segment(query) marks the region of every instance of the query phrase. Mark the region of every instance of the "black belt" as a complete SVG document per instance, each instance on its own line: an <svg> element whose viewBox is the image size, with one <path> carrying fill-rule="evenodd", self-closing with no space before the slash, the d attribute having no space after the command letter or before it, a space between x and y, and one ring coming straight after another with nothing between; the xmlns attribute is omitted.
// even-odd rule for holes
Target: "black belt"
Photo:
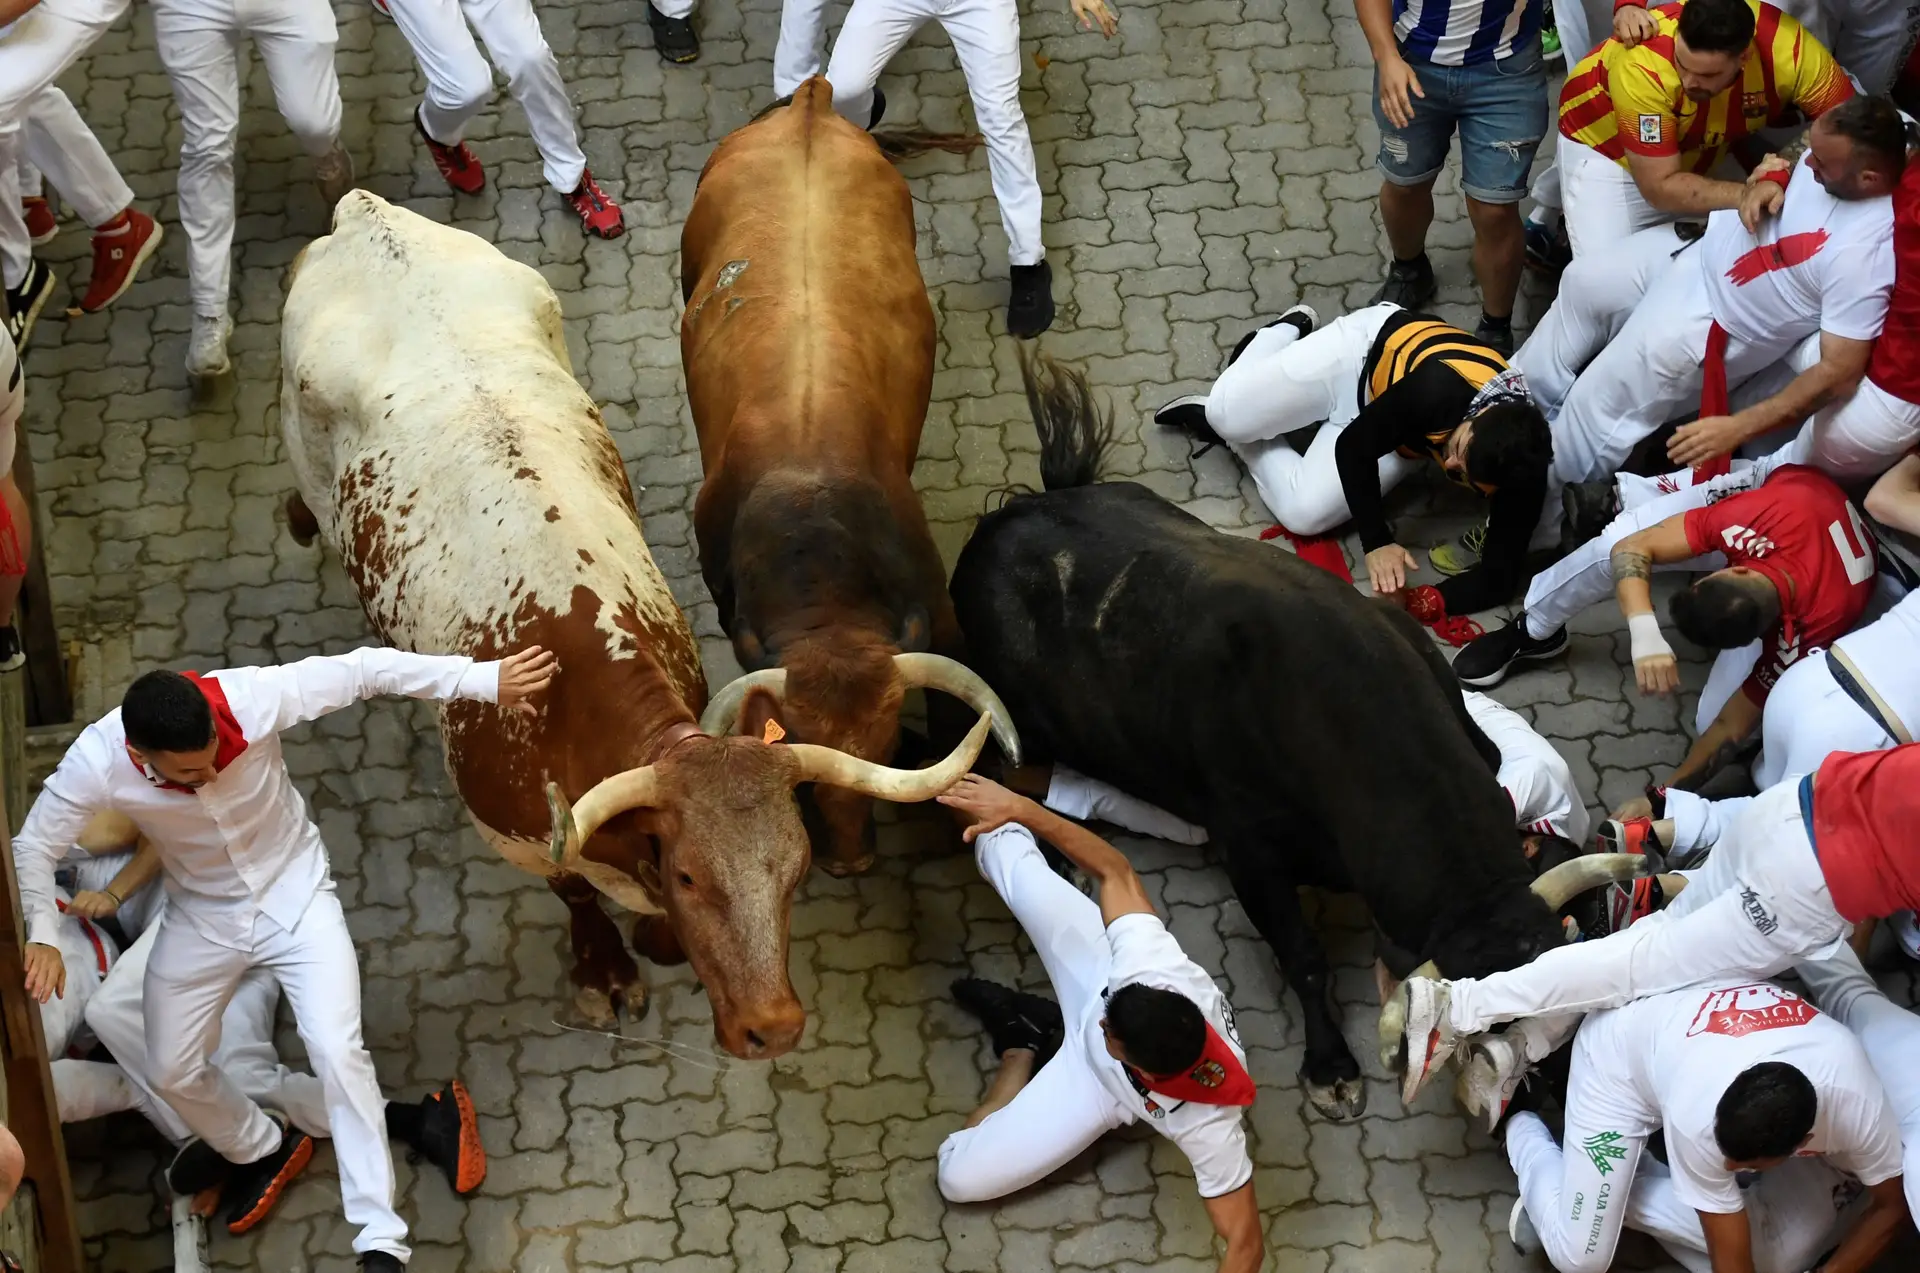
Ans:
<svg viewBox="0 0 1920 1273"><path fill-rule="evenodd" d="M1853 675L1829 649L1824 655L1827 667L1834 681L1855 704L1891 738L1898 738L1897 732L1885 718L1870 696Z"/></svg>

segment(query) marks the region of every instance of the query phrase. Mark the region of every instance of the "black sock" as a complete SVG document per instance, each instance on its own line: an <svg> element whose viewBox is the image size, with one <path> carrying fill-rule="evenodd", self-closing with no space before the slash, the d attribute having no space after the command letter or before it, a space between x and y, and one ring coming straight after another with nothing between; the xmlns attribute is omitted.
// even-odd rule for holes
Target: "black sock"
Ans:
<svg viewBox="0 0 1920 1273"><path fill-rule="evenodd" d="M1393 263L1395 268L1407 269L1430 273L1432 268L1427 253L1423 250L1414 257L1404 259L1394 256Z"/></svg>
<svg viewBox="0 0 1920 1273"><path fill-rule="evenodd" d="M1501 317L1492 316L1483 310L1480 326L1498 331L1511 331L1511 316Z"/></svg>
<svg viewBox="0 0 1920 1273"><path fill-rule="evenodd" d="M423 1131L424 1109L423 1103L401 1102L389 1100L385 1108L386 1127L389 1137L409 1145L417 1144Z"/></svg>

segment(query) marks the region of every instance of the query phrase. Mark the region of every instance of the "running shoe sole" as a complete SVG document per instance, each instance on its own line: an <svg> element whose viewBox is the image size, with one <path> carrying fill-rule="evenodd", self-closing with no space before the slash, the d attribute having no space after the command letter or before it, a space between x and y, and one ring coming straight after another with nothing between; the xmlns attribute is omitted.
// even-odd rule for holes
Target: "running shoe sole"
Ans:
<svg viewBox="0 0 1920 1273"><path fill-rule="evenodd" d="M244 1215L228 1220L227 1231L235 1237L244 1234L264 1220L291 1184L309 1164L313 1155L314 1143L311 1137L288 1125L283 1134L300 1137L294 1149L285 1162L266 1185L252 1207Z"/></svg>
<svg viewBox="0 0 1920 1273"><path fill-rule="evenodd" d="M1525 664L1553 659L1565 652L1568 642L1567 634L1562 629L1559 640L1547 649L1539 649L1518 653L1497 670L1476 678L1458 677L1463 683L1476 688L1484 688L1498 685L1512 672Z"/></svg>
<svg viewBox="0 0 1920 1273"><path fill-rule="evenodd" d="M459 1079L450 1082L446 1090L454 1102L460 1122L457 1174L453 1184L455 1193L464 1196L479 1188L487 1175L487 1159L477 1126L477 1117L468 1090Z"/></svg>

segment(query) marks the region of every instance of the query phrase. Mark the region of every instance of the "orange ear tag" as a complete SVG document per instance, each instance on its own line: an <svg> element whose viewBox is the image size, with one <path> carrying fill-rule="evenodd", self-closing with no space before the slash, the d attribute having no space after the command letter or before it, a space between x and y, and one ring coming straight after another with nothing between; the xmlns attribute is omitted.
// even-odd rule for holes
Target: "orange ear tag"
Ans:
<svg viewBox="0 0 1920 1273"><path fill-rule="evenodd" d="M763 743L770 744L783 740L787 733L777 720L769 718L764 725L762 739Z"/></svg>

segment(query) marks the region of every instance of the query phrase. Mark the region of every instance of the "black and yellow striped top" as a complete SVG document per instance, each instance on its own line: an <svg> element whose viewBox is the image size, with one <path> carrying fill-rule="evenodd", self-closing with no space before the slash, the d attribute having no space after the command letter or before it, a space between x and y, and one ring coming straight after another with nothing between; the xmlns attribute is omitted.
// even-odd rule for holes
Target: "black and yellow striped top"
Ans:
<svg viewBox="0 0 1920 1273"><path fill-rule="evenodd" d="M1363 378L1361 401L1363 406L1383 396L1389 388L1433 361L1451 371L1475 394L1509 365L1500 353L1466 331L1435 319L1410 314L1390 319L1375 340ZM1394 448L1404 457L1440 457L1459 420L1435 421L1422 431L1419 445L1405 439Z"/></svg>

